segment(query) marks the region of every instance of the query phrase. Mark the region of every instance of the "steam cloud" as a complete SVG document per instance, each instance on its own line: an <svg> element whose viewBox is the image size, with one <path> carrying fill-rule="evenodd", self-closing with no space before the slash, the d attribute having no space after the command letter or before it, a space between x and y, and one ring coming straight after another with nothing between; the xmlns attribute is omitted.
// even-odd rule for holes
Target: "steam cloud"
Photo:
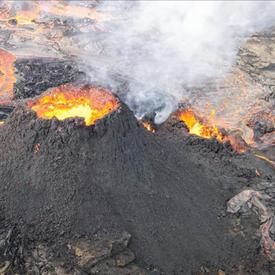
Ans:
<svg viewBox="0 0 275 275"><path fill-rule="evenodd" d="M99 44L99 49L104 49L100 53L96 52L92 46L88 57L86 49L79 57L88 67L95 70L87 69L91 79L103 85L109 84L129 106L139 118L148 113L156 112L155 122L160 123L164 121L187 93L186 88L200 86L211 80L217 79L225 75L232 67L239 47L249 35L275 25L275 2L263 1L229 1L223 2L211 1L166 1L103 1L96 7L98 11L111 16L110 22L106 21L107 31L96 35L93 31L92 35L84 34L71 46L80 49L90 43ZM38 1L44 11L51 10L51 5L56 5L60 1ZM93 6L93 1L65 1L66 5L74 5ZM19 9L36 1L7 1ZM122 80L127 82L127 91L120 89Z"/></svg>
<svg viewBox="0 0 275 275"><path fill-rule="evenodd" d="M113 76L119 75L128 82L128 92L123 95L125 101L135 112L137 116L141 117L147 113L156 111L155 123L162 123L175 108L185 93L185 87L201 85L207 81L221 77L230 70L236 56L238 49L244 38L255 32L271 27L274 22L275 3L262 1L256 2L214 2L146 1L135 2L127 1L107 1L100 5L100 10L113 16L112 22L114 26L101 41L104 51L101 58L92 56L88 60L86 55L84 61L89 63L98 69L93 78L97 75L97 80L111 85L113 89L118 89L118 84Z"/></svg>

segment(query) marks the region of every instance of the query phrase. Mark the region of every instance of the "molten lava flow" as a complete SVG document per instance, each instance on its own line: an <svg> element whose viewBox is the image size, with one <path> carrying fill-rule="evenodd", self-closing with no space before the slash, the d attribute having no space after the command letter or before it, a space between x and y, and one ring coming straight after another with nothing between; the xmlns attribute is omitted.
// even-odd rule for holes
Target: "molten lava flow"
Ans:
<svg viewBox="0 0 275 275"><path fill-rule="evenodd" d="M102 118L119 107L119 101L109 92L103 88L93 87L77 87L67 84L53 89L49 94L44 95L36 100L31 100L28 104L31 109L37 113L38 117L45 119L57 118L59 120L64 120L68 118L74 118L76 117L83 118L87 126L93 125L97 120Z"/></svg>
<svg viewBox="0 0 275 275"><path fill-rule="evenodd" d="M144 127L144 128L153 133L155 133L155 130L150 123L146 122L142 122L142 123Z"/></svg>
<svg viewBox="0 0 275 275"><path fill-rule="evenodd" d="M219 141L223 141L223 136L216 125L210 126L205 125L197 119L194 113L190 108L179 113L179 119L185 123L190 133L193 134L200 136L204 138L208 138L208 139L213 137L219 140Z"/></svg>
<svg viewBox="0 0 275 275"><path fill-rule="evenodd" d="M208 118L212 109L216 110L214 121L216 125L223 129L229 129L235 132L251 147L256 147L259 149L270 146L273 140L264 134L261 138L255 132L253 120L266 122L269 119L271 123L271 119L266 116L263 118L263 113L272 113L274 108L271 101L270 102L264 99L266 96L266 89L259 83L252 80L249 75L239 69L234 69L231 74L226 74L226 77L218 80L213 89L203 89L203 93L199 92L194 93L194 99L192 99L192 107L195 110L200 110L200 116ZM191 99L186 98L187 103Z"/></svg>
<svg viewBox="0 0 275 275"><path fill-rule="evenodd" d="M202 121L196 117L195 113L190 109L186 109L188 110L180 111L178 115L179 120L184 122L188 129L190 134L193 134L207 139L214 138L220 141L221 142L226 142L226 141L230 143L233 149L241 153L245 152L245 147L240 144L234 136L227 136L223 134L215 124L211 126L202 123ZM211 115L211 121L216 112L212 109Z"/></svg>
<svg viewBox="0 0 275 275"><path fill-rule="evenodd" d="M14 63L16 59L16 57L12 54L0 49L0 103L5 103L10 101L13 97L13 88L14 84L16 81L16 79L14 75Z"/></svg>

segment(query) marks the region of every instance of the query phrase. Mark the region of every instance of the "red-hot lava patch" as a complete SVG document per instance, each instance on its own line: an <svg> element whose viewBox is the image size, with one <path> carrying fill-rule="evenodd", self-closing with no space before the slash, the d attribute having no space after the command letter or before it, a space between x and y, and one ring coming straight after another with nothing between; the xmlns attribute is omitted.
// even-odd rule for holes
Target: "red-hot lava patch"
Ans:
<svg viewBox="0 0 275 275"><path fill-rule="evenodd" d="M235 136L226 134L225 131L221 131L218 127L218 126L213 123L212 124L212 125L208 123L203 121L203 119L202 119L196 115L192 109L186 109L177 112L177 116L180 121L184 122L190 134L196 135L203 138L208 139L214 138L215 139L222 143L227 142L231 144L232 148L236 151L240 153L242 153L246 151L246 149L244 145L244 142L238 141L238 140Z"/></svg>
<svg viewBox="0 0 275 275"><path fill-rule="evenodd" d="M119 102L110 92L105 89L98 87L89 87L91 86L78 87L68 84L53 89L49 92L36 99L29 100L27 106L37 113L38 118L49 119L57 118L59 120L64 120L70 118L80 118L84 119L85 125L88 126L95 124L96 121L104 117L119 107Z"/></svg>

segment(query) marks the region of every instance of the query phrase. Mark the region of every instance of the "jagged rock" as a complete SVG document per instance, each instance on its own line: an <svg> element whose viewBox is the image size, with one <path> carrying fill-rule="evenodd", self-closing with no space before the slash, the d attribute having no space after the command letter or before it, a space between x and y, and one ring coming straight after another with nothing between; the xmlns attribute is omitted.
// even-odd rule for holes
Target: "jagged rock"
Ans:
<svg viewBox="0 0 275 275"><path fill-rule="evenodd" d="M76 256L78 265L81 267L93 266L100 261L118 253L124 250L128 245L130 238L130 234L123 232L122 235L114 238L110 238L110 237L94 241L85 240L81 240L80 242L73 244L69 244L68 247L74 254Z"/></svg>
<svg viewBox="0 0 275 275"><path fill-rule="evenodd" d="M247 123L248 126L253 129L254 133L254 137L256 140L267 133L271 133L271 132L275 131L275 119L272 113L268 113L264 111L257 113L251 117L249 121Z"/></svg>
<svg viewBox="0 0 275 275"><path fill-rule="evenodd" d="M14 87L14 98L19 99L32 97L40 94L49 88L58 86L69 82L80 81L85 79L85 74L81 72L77 65L73 61L67 60L47 59L31 58L33 59L27 58L29 59L19 59L14 63L17 81Z"/></svg>
<svg viewBox="0 0 275 275"><path fill-rule="evenodd" d="M45 243L32 243L30 247L26 246L21 252L22 254L20 257L19 253L8 253L10 243L13 251L17 251L21 250L19 241L21 238L17 231L10 230L3 239L0 239L0 274L11 275L17 274L38 275L70 275L93 274L111 275L134 274L151 274L146 270L134 263L135 255L128 247L130 236L127 232L107 234L108 233L98 233L91 239L78 237L65 245L65 240L56 246Z"/></svg>
<svg viewBox="0 0 275 275"><path fill-rule="evenodd" d="M127 265L135 260L135 256L133 252L129 249L127 249L125 250L119 254L115 256L115 261L117 266L119 267L123 267Z"/></svg>

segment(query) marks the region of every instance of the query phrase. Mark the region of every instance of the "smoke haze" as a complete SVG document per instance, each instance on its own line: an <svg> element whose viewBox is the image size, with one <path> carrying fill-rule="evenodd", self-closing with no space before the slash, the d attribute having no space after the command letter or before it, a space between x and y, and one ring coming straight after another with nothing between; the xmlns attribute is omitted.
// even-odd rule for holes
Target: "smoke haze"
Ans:
<svg viewBox="0 0 275 275"><path fill-rule="evenodd" d="M43 24L34 24L23 28L19 23L17 35L11 34L9 42L14 44L13 49L20 53L39 56L50 55L67 58L76 57L80 64L85 64L86 70L91 80L104 86L109 85L129 106L139 119L147 113L156 112L155 123L162 123L184 98L192 100L198 95L191 87L200 87L211 81L221 78L231 71L240 45L253 33L267 29L274 25L275 2L263 1L200 1L80 1L0 1L0 7L5 4L19 11L29 9L35 11L30 13L34 18L43 20L61 18L67 22L63 25L43 28ZM221 99L227 96L223 92L211 94L211 89L204 96ZM96 7L96 13L91 9L79 9L79 7ZM124 89L120 89L122 82ZM99 28L95 31L92 27Z"/></svg>
<svg viewBox="0 0 275 275"><path fill-rule="evenodd" d="M107 1L100 5L99 10L111 15L113 26L101 42L104 49L101 59L91 55L89 59L86 55L83 60L97 68L97 80L109 84L116 90L118 84L114 80L113 75L119 75L127 81L129 90L123 99L135 112L137 116L141 117L145 114L157 110L155 121L157 123L163 122L175 108L186 92L186 87L203 85L207 81L219 78L229 71L235 59L238 49L244 38L256 32L272 26L274 22L275 6L274 2L230 2L204 1L200 2L170 1L144 1L136 2L120 1Z"/></svg>

